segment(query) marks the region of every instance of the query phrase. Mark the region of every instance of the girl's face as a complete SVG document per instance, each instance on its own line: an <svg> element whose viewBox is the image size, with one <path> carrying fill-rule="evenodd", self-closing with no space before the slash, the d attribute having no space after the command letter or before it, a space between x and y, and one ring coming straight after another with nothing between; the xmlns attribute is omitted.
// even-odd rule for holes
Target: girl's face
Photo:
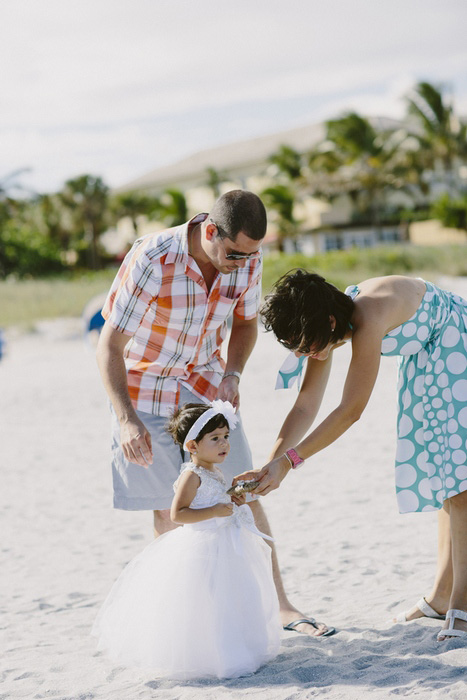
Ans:
<svg viewBox="0 0 467 700"><path fill-rule="evenodd" d="M225 426L214 430L204 435L202 439L196 442L196 452L194 456L201 466L203 462L210 465L220 463L222 463L229 453L230 449L229 436L229 427Z"/></svg>

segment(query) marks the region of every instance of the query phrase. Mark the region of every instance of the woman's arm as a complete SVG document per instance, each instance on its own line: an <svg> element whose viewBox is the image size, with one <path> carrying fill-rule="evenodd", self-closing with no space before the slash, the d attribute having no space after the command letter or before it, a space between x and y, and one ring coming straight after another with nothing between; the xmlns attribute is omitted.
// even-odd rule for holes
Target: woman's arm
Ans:
<svg viewBox="0 0 467 700"><path fill-rule="evenodd" d="M291 426L284 430L293 418L301 415L295 409L299 400L302 406L308 400L311 406L305 415L313 420L319 408L326 384L322 375L323 384L318 383L317 376L302 387L301 395L287 417L274 448L274 458L258 472L242 474L237 478L255 478L261 481L261 485L255 490L256 494L264 495L278 487L291 468L289 460L282 452L293 446L301 458L306 459L329 445L341 436L361 415L368 402L377 377L380 362L381 344L385 325L375 318L373 323L367 322L354 331L352 342L352 357L340 403L306 438L295 444L289 439L302 431L302 436L311 423L303 428L307 418L299 419L299 426L295 428ZM321 361L308 359L308 366ZM317 372L311 369L311 377ZM316 397L315 391L321 392Z"/></svg>
<svg viewBox="0 0 467 700"><path fill-rule="evenodd" d="M262 469L245 472L235 477L233 481L234 485L240 480L261 479L263 488L271 484L270 490L278 487L290 467L290 463L287 458L283 456L285 451L297 443L311 426L319 411L330 374L332 362L332 352L325 361L308 358L304 378L297 399L288 414L280 430L270 455L270 462ZM258 488L254 493L263 494L262 488Z"/></svg>
<svg viewBox="0 0 467 700"><path fill-rule="evenodd" d="M330 374L332 362L332 353L326 361L320 361L308 358L306 365L306 369L302 385L296 401L285 419L269 457L270 460L282 454L300 440L313 423L319 411Z"/></svg>
<svg viewBox="0 0 467 700"><path fill-rule="evenodd" d="M189 508L201 483L200 477L193 472L188 471L181 475L179 482L172 504L170 512L171 519L174 523L182 525L199 522L215 517L226 517L231 515L233 511L233 504L225 503L218 503L213 506L204 508L197 509Z"/></svg>
<svg viewBox="0 0 467 700"><path fill-rule="evenodd" d="M368 402L375 384L379 369L381 350L382 334L377 331L370 332L369 328L362 328L355 331L352 341L352 357L346 379L340 403L316 428L316 429L296 446L298 454L304 459L308 458L329 445L339 437L355 422L359 419Z"/></svg>

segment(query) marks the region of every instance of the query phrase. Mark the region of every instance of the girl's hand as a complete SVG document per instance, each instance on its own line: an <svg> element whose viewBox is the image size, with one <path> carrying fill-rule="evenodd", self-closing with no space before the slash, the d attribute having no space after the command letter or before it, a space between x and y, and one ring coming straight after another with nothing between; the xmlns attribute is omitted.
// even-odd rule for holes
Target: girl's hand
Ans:
<svg viewBox="0 0 467 700"><path fill-rule="evenodd" d="M282 455L270 462L260 470L249 471L239 475L232 480L234 484L241 480L246 480L255 479L260 481L260 485L250 493L264 496L273 490L278 488L280 484L287 474L291 467L287 457Z"/></svg>
<svg viewBox="0 0 467 700"><path fill-rule="evenodd" d="M233 503L218 503L212 507L212 517L230 517L233 513Z"/></svg>
<svg viewBox="0 0 467 700"><path fill-rule="evenodd" d="M232 494L231 497L232 502L239 506L245 504L246 502L246 493L243 493L239 494Z"/></svg>

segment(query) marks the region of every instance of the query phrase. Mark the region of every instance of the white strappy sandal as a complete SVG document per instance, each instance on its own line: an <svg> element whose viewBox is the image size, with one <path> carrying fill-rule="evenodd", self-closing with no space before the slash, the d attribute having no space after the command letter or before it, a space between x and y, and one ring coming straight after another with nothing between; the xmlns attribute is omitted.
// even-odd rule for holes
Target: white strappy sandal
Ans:
<svg viewBox="0 0 467 700"><path fill-rule="evenodd" d="M436 611L428 604L424 598L422 598L415 604L423 614L426 617L434 619L442 620L446 619L444 614L440 614ZM396 622L408 622L407 617L408 611L397 614L396 619L395 617Z"/></svg>
<svg viewBox="0 0 467 700"><path fill-rule="evenodd" d="M455 609L449 609L446 614L446 619L449 620L449 624L448 628L439 631L437 637L438 641L444 641L440 638L445 637L454 637L467 638L467 631L454 629L455 620L459 619L467 622L467 612L461 610Z"/></svg>

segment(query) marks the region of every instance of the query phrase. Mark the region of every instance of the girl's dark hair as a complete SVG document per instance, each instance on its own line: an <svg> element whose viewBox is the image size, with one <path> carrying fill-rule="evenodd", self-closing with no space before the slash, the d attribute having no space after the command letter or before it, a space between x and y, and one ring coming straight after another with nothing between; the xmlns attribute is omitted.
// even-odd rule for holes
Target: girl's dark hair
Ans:
<svg viewBox="0 0 467 700"><path fill-rule="evenodd" d="M260 310L260 314L267 331L272 330L280 343L290 350L298 350L306 355L312 348L316 352L322 350L332 341L341 340L347 333L354 308L353 300L317 274L298 268L287 273L274 284L273 291L265 297L265 301ZM331 330L330 316L334 316L336 323L334 331Z"/></svg>
<svg viewBox="0 0 467 700"><path fill-rule="evenodd" d="M167 424L166 429L172 437L175 443L182 448L186 437L191 427L199 417L212 407L206 404L200 404L188 403L181 406L174 411ZM219 413L212 417L200 431L194 440L198 441L201 440L205 434L211 432L217 428L229 427L228 422L224 415Z"/></svg>

